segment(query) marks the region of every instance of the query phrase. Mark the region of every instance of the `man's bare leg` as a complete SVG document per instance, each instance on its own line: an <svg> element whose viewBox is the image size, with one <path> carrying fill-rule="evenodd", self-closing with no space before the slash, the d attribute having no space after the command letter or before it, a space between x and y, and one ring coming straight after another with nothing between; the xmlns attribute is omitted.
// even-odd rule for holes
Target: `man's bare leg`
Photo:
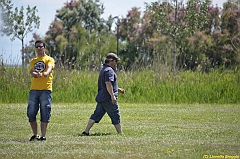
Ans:
<svg viewBox="0 0 240 159"><path fill-rule="evenodd" d="M113 126L116 128L118 134L123 134L121 124L117 124Z"/></svg>
<svg viewBox="0 0 240 159"><path fill-rule="evenodd" d="M32 121L34 122L30 122L30 125L32 129L33 134L36 136L38 135L38 130L37 121Z"/></svg>
<svg viewBox="0 0 240 159"><path fill-rule="evenodd" d="M91 119L89 119L87 126L85 130L86 133L88 134L92 126L94 125L95 121Z"/></svg>
<svg viewBox="0 0 240 159"><path fill-rule="evenodd" d="M41 129L42 137L45 137L46 136L46 132L48 123L46 122L41 122Z"/></svg>

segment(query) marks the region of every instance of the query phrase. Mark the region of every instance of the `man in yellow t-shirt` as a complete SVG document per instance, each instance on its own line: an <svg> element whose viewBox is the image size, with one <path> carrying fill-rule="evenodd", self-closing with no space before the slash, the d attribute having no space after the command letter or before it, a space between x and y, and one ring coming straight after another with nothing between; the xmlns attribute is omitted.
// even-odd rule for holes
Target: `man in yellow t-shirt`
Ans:
<svg viewBox="0 0 240 159"><path fill-rule="evenodd" d="M28 103L27 111L27 115L29 119L30 125L32 129L33 133L33 135L30 139L30 141L38 140L42 141L46 141L46 136L45 138L47 126L50 121L52 102L52 81L53 77L52 73L54 68L54 59L45 53L46 47L45 43L41 40L37 40L35 43L36 53L37 51L37 57L32 59L30 63L30 73L32 77L32 83L30 89ZM41 134L41 138L38 134L38 127L37 123L36 116L39 110L40 108Z"/></svg>

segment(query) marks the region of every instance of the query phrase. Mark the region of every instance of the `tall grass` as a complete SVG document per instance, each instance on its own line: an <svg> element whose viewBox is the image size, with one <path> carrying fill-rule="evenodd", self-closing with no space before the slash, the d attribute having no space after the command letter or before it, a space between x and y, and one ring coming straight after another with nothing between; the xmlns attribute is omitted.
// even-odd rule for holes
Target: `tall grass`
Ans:
<svg viewBox="0 0 240 159"><path fill-rule="evenodd" d="M1 73L0 80L0 103L21 103L26 102L26 101L28 98L28 91L30 87L30 82L31 79L29 75L24 78L23 77L22 69L19 67L15 66L7 67L3 67L3 65L0 69L0 75ZM26 71L27 73L27 69L26 67Z"/></svg>
<svg viewBox="0 0 240 159"><path fill-rule="evenodd" d="M98 74L97 72L93 72L70 70L57 70L55 74L55 77L53 83L53 90L54 88L53 95L54 101L59 102L69 103L82 102L86 103L93 102L97 91L97 82Z"/></svg>
<svg viewBox="0 0 240 159"><path fill-rule="evenodd" d="M236 73L220 73L216 71L212 73L207 74L203 73L183 72L175 76L165 76L163 77L153 72L138 72L128 75L131 79L127 88L130 96L125 97L121 97L128 100L136 102L165 103L239 103L240 88L240 75ZM128 83L125 81L121 83Z"/></svg>
<svg viewBox="0 0 240 159"><path fill-rule="evenodd" d="M135 103L213 103L217 103L221 104L226 103L240 103L240 71L224 72L216 71L209 73L180 72L176 75L166 74L162 74L156 71L143 70L141 71L127 72L123 71L118 73L118 81L119 87L123 87L126 91L126 95L120 95L120 102ZM97 85L98 71L91 71L65 70L56 68L54 72L53 93L53 102L58 103L73 103L78 102L90 103L94 102L97 91ZM21 68L15 67L1 67L0 86L0 103L26 103L28 98L28 94L31 82L31 78L28 72L27 67L26 70L27 77L23 78Z"/></svg>

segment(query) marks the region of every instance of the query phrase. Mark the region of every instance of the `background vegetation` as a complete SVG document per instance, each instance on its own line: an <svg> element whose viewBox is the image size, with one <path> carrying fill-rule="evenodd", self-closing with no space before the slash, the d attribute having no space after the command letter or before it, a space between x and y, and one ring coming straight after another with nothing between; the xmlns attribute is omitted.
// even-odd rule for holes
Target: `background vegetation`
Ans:
<svg viewBox="0 0 240 159"><path fill-rule="evenodd" d="M117 71L119 86L124 88L126 92L125 96L120 94L119 98L120 102L129 103L190 103L198 103L205 104L203 103L235 104L240 103L239 94L240 96L240 73L238 70L232 71L217 70L210 73L194 72L180 72L176 75L173 75L161 67L160 70L153 71L146 69L132 71ZM91 71L67 70L58 68L54 70L53 97L53 103L91 103L95 102L95 97L97 93L97 80L99 72L97 71ZM0 81L0 103L27 103L29 90L31 82L31 78L26 67L27 76L24 78L20 67L1 67L0 74L1 72Z"/></svg>
<svg viewBox="0 0 240 159"><path fill-rule="evenodd" d="M43 39L47 42L47 53L54 58L56 63L53 94L54 102L93 102L97 91L96 80L107 52L116 52L122 60L118 64L119 85L124 87L128 93L119 99L124 102L155 103L239 103L239 67L240 29L239 21L240 15L239 0L227 1L223 5L223 9L212 5L211 1L191 0L185 2L176 0L168 1L158 1L150 3L145 3L145 11L140 13L139 8L133 8L123 17L114 17L110 15L108 19L103 19L104 6L99 0L72 0L66 2L63 7L56 11L55 19L50 25L44 38L34 33L31 41L22 48L22 72L17 66L6 67L2 59L1 68L1 78L0 103L26 103L31 79L29 75L27 65L32 57L36 56L34 49L34 40ZM39 19L37 15L37 7L27 7L26 15L23 7L14 9L11 1L0 0L0 6L2 11L4 34L23 40L27 33L39 25ZM15 27L15 32L12 34Z"/></svg>
<svg viewBox="0 0 240 159"><path fill-rule="evenodd" d="M36 55L34 51L34 41L37 39L43 39L47 42L48 54L55 58L57 66L70 69L85 70L99 70L102 59L109 52L116 52L122 59L120 70L133 70L139 67L152 69L152 67L164 65L170 68L175 73L180 70L189 70L193 71L200 70L204 72L208 72L213 68L218 68L223 66L233 70L239 66L240 54L239 55L240 41L240 36L239 17L240 19L239 0L229 0L224 3L222 8L212 5L211 1L191 0L184 2L180 0L160 1L149 3L145 3L145 9L142 13L138 8L131 8L125 16L121 16L114 17L111 15L106 19L101 17L104 11L104 5L98 0L69 0L56 13L54 21L49 25L49 29L43 38L34 33L31 41L22 48L23 67L29 63L30 59ZM3 33L10 36L9 33L13 33L14 22L18 22L15 30L17 34L12 34L13 37L23 39L25 34L29 32L33 27L38 27L37 7L27 7L24 15L24 8L14 10L13 5L11 1L1 0L0 6L2 9L2 17L8 17L3 19L3 24L4 28Z"/></svg>

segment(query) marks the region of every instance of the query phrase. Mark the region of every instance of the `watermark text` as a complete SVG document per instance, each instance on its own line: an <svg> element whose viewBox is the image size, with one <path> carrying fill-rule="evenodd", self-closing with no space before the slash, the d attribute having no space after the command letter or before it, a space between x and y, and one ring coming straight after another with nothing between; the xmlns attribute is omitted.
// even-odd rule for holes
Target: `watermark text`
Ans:
<svg viewBox="0 0 240 159"><path fill-rule="evenodd" d="M240 157L239 155L203 155L203 158L217 159L239 159Z"/></svg>

